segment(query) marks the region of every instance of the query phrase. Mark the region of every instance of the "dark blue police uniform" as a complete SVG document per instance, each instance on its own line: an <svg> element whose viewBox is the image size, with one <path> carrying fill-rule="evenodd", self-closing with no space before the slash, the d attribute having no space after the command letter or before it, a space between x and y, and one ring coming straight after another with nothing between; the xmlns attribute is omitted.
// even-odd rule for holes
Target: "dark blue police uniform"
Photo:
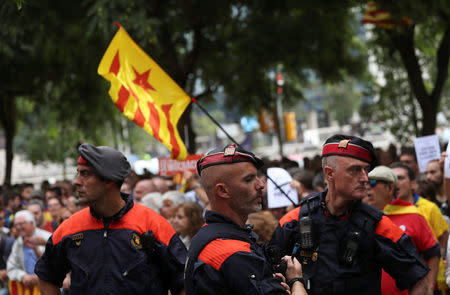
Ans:
<svg viewBox="0 0 450 295"><path fill-rule="evenodd" d="M302 264L303 274L305 278L310 280L311 287L307 294L347 294L381 294L381 268L385 269L396 281L398 288L402 290L411 288L414 284L428 273L429 269L418 255L415 247L409 237L379 210L359 201L341 217L332 216L327 210L325 204L326 190L321 193L312 194L302 201L301 206L287 213L281 220L269 245L277 247L285 254L290 254L294 251ZM302 217L309 215L313 223L313 231L314 247L313 251L303 251L295 248L300 244L299 221ZM357 233L358 238L352 249L345 249L350 233ZM341 257L356 249L352 263L346 263Z"/></svg>
<svg viewBox="0 0 450 295"><path fill-rule="evenodd" d="M35 268L35 272L40 278L60 287L66 275L71 270L71 281L70 294L156 294L167 295L169 288L172 294L177 294L183 287L183 274L186 255L186 249L173 229L165 219L154 211L139 204L135 204L130 197L122 195L126 200L126 205L114 216L107 220L100 219L90 208L86 208L76 213L60 225L49 240L44 254L38 261ZM151 230L154 238L151 249L147 249L140 235Z"/></svg>
<svg viewBox="0 0 450 295"><path fill-rule="evenodd" d="M185 290L187 295L210 294L218 295L223 294L286 294L285 290L281 285L279 279L274 277L272 267L265 258L263 246L256 243L257 237L250 227L243 228L227 217L213 211L207 211L205 215L206 225L202 227L193 240L189 249L185 275ZM216 234L213 238L207 232Z"/></svg>

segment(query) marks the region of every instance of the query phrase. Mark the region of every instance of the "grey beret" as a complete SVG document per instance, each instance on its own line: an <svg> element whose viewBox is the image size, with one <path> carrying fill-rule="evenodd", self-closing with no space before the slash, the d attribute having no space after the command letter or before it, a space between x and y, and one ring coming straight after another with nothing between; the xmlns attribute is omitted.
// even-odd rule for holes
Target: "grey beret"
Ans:
<svg viewBox="0 0 450 295"><path fill-rule="evenodd" d="M81 157L86 161L88 165L93 171L97 175L105 179L115 181L122 181L129 175L131 171L131 167L125 156L120 152L112 148L105 146L99 146L97 147L87 143L79 145L78 151Z"/></svg>

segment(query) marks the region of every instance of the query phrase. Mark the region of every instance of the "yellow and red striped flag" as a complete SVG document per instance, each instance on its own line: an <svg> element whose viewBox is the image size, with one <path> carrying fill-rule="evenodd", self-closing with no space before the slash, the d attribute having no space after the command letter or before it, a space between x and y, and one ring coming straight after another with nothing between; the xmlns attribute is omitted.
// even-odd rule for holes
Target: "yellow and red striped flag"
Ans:
<svg viewBox="0 0 450 295"><path fill-rule="evenodd" d="M386 9L380 9L377 4L373 1L369 1L367 4L367 9L363 19L360 21L364 24L370 23L383 28L387 29L391 29L397 25L406 25L412 23L411 19L404 17L401 22L397 22L391 17L390 10Z"/></svg>
<svg viewBox="0 0 450 295"><path fill-rule="evenodd" d="M31 288L27 288L22 282L14 281L10 280L8 283L9 293L11 295L41 295L38 285L36 285Z"/></svg>
<svg viewBox="0 0 450 295"><path fill-rule="evenodd" d="M166 146L171 152L171 157L180 160L186 159L187 151L177 129L177 122L191 101L190 97L161 69L157 63L152 59L133 41L124 28L120 26L118 31L109 45L98 67L98 73L111 83L109 94L118 109L127 117Z"/></svg>

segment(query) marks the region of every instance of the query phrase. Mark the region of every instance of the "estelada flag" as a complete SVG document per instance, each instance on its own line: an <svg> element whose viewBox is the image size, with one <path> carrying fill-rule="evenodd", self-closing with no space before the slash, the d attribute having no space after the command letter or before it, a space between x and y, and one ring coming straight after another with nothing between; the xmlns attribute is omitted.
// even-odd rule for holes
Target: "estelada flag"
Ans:
<svg viewBox="0 0 450 295"><path fill-rule="evenodd" d="M109 45L98 67L98 73L111 83L109 95L119 110L127 117L166 146L171 152L171 157L180 160L186 159L187 151L177 129L177 122L192 99L159 67L157 63L152 59L133 41L124 28L120 26L118 31Z"/></svg>
<svg viewBox="0 0 450 295"><path fill-rule="evenodd" d="M380 9L377 4L373 1L369 1L367 4L367 9L363 19L360 21L364 24L370 23L383 28L388 29L392 29L396 25L407 25L413 23L410 19L405 17L399 22L394 21L391 16L389 9Z"/></svg>

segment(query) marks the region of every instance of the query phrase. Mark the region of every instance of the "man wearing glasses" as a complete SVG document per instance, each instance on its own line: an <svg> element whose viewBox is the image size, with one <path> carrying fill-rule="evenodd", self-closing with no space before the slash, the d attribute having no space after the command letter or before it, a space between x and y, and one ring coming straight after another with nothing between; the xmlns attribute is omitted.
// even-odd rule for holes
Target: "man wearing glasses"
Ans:
<svg viewBox="0 0 450 295"><path fill-rule="evenodd" d="M397 178L392 169L385 166L377 166L368 174L369 180L367 186L367 197L365 201L376 208L381 210L397 225L408 235L410 236L419 253L426 261L431 271L427 274L428 284L428 288L430 291L434 289L438 268L440 253L440 248L434 236L425 219L421 214L418 208L412 204L399 198L394 199L397 183ZM394 279L383 271L382 280L382 294L403 294L396 286Z"/></svg>

